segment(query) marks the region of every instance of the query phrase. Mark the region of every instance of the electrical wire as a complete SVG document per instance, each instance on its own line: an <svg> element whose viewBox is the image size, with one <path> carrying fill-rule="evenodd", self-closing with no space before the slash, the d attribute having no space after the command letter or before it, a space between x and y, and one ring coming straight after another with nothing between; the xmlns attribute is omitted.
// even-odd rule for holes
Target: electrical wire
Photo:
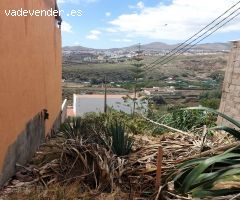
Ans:
<svg viewBox="0 0 240 200"><path fill-rule="evenodd" d="M160 64L167 64L163 61L170 60L168 59L177 55L177 54L181 54L184 53L189 50L208 37L224 26L238 16L240 13L238 13L233 17L229 20L223 24L221 26L221 22L222 23L234 14L239 10L240 10L240 8L238 8L214 26L209 29L206 31L200 36L193 40L191 43L187 44L183 47L179 49L173 54L164 58L163 58L158 62L152 65L151 67L147 68L147 70L152 69L156 66ZM209 34L208 35L207 33L212 30L214 30ZM196 41L198 41L192 45L191 44ZM191 47L186 49L185 48L189 46ZM204 36L206 33L207 35L208 36ZM217 26L220 25L219 27ZM217 29L214 29L215 28ZM204 38L201 38L202 37Z"/></svg>
<svg viewBox="0 0 240 200"><path fill-rule="evenodd" d="M146 68L151 67L153 66L150 66L156 64L159 60L163 60L166 57L168 57L168 55L176 53L176 52L180 50L177 50L184 45L185 45L184 49L186 46L185 44L191 40L196 36L206 29L207 28L213 24L219 19L222 17L231 10L235 7L240 3L240 1L237 2L237 3L232 6L219 16L207 25L192 36L188 39L169 52L165 55L160 58L159 58L153 62L147 65L145 65ZM194 40L188 44L186 45L190 45L190 44L198 39L199 39L200 36L198 37ZM200 35L202 36L205 34ZM208 29L207 33L209 31ZM221 22L223 21L222 19ZM225 17L224 19L226 19ZM205 31L204 33L206 33Z"/></svg>
<svg viewBox="0 0 240 200"><path fill-rule="evenodd" d="M231 18L226 22L219 27L218 27L206 36L192 45L187 49L186 49L178 55L167 61L163 63L162 64L162 65L166 64L174 59L178 56L188 51L198 44L199 43L214 33L221 28L234 19L238 16L240 15L240 12L238 13L234 16Z"/></svg>

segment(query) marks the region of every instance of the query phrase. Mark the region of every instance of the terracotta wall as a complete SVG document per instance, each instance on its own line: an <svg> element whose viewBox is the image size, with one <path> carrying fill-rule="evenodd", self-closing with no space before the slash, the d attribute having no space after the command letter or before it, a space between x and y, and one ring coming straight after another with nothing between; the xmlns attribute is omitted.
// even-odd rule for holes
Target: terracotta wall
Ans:
<svg viewBox="0 0 240 200"><path fill-rule="evenodd" d="M46 129L45 133L49 132L60 112L61 102L61 34L59 29L56 25L55 17L7 17L3 10L14 9L44 9L55 8L55 0L0 0L0 171L1 171L8 147L15 141L20 133L24 131L26 124L35 116L44 109L48 109L49 118L46 122Z"/></svg>

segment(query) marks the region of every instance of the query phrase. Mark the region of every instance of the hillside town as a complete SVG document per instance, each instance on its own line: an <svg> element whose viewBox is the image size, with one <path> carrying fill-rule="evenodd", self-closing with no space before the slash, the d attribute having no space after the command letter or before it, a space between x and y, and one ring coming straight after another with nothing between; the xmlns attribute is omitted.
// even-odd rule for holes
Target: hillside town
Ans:
<svg viewBox="0 0 240 200"><path fill-rule="evenodd" d="M73 63L77 64L88 63L117 63L126 61L130 60L136 56L136 51L137 45L118 49L93 49L82 47L75 46L71 47L64 47L62 52L63 56L64 64L69 64ZM216 43L217 44L202 44L196 47L185 52L183 55L205 55L223 53L227 53L231 50L229 44L225 43L220 44ZM180 44L172 45L168 45L161 43L155 43L142 45L142 49L144 50L144 56L163 56L167 54L174 48Z"/></svg>

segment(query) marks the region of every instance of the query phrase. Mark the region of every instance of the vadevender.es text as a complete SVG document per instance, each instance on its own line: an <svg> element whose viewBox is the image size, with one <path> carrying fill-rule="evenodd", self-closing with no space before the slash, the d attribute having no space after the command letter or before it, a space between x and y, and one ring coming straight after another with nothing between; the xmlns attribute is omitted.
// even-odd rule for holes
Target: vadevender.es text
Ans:
<svg viewBox="0 0 240 200"><path fill-rule="evenodd" d="M6 17L7 16L15 16L19 17L24 16L24 17L31 16L35 16L39 17L43 16L47 16L51 17L53 16L55 17L60 16L65 12L62 10L58 10L60 11L50 8L52 9L46 10L25 10L21 8L22 9L16 10L5 10ZM70 14L72 16L82 16L82 11L80 10L72 10Z"/></svg>

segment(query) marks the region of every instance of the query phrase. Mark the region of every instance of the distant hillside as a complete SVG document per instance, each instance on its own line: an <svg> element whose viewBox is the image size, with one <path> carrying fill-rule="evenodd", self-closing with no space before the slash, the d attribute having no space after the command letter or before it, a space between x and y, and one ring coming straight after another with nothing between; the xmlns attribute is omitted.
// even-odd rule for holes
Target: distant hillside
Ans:
<svg viewBox="0 0 240 200"><path fill-rule="evenodd" d="M200 44L195 47L196 48L204 50L213 50L220 51L222 50L229 51L231 47L231 44L229 43L208 43L204 44Z"/></svg>
<svg viewBox="0 0 240 200"><path fill-rule="evenodd" d="M135 51L138 47L138 45L132 45L132 46L121 48L101 49L96 49L79 46L71 46L63 47L63 51L89 51L94 52L92 51L99 52L110 51L114 52L119 51ZM193 50L213 51L229 51L231 46L230 43L208 43L204 44L199 44L194 47ZM154 42L152 43L141 45L141 49L147 52L149 51L153 51L160 52L166 50L171 50L177 47L180 44L177 44L171 45L159 42Z"/></svg>
<svg viewBox="0 0 240 200"><path fill-rule="evenodd" d="M62 48L64 49L62 50L69 51L90 51L94 49L80 46L66 46Z"/></svg>

